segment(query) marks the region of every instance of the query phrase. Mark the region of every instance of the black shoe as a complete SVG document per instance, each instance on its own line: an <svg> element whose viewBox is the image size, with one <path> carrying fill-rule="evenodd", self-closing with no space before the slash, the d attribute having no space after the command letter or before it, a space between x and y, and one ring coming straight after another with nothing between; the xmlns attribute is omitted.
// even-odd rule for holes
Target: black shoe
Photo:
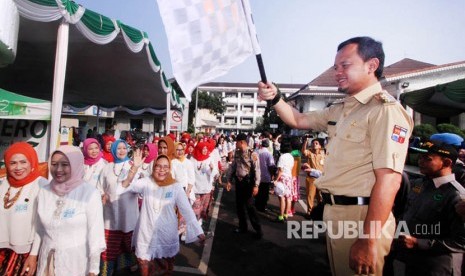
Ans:
<svg viewBox="0 0 465 276"><path fill-rule="evenodd" d="M310 213L308 213L304 215L304 218L308 220L312 220L312 217Z"/></svg>
<svg viewBox="0 0 465 276"><path fill-rule="evenodd" d="M243 234L248 232L248 231L243 229L237 228L233 230L233 233L238 234Z"/></svg>

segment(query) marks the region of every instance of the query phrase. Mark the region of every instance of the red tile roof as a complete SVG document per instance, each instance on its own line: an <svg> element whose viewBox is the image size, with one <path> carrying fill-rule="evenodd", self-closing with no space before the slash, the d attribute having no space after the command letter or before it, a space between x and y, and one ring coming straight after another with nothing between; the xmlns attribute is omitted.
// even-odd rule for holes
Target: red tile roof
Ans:
<svg viewBox="0 0 465 276"><path fill-rule="evenodd" d="M404 73L432 67L436 66L433 64L423 62L407 58L403 59L386 67L385 66L383 74L385 77L389 77L389 76L401 73Z"/></svg>

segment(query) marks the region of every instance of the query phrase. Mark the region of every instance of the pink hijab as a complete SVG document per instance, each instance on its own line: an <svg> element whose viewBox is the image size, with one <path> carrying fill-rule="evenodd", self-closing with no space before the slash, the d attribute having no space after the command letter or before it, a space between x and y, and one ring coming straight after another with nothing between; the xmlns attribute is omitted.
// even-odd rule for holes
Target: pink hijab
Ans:
<svg viewBox="0 0 465 276"><path fill-rule="evenodd" d="M85 182L83 181L84 173L84 157L81 150L77 147L73 146L65 145L60 147L53 152L50 158L51 159L55 153L59 152L65 155L70 163L71 171L71 175L70 179L62 183L58 183L53 178L50 183L52 189L57 195L62 196L66 195L79 185ZM48 165L51 167L51 164Z"/></svg>
<svg viewBox="0 0 465 276"><path fill-rule="evenodd" d="M157 146L151 143L147 143L149 144L145 144L144 147L147 147L149 152L148 156L145 157L144 163L148 163L147 164L153 161L158 155L158 151Z"/></svg>
<svg viewBox="0 0 465 276"><path fill-rule="evenodd" d="M103 156L102 150L100 144L96 139L92 138L88 138L84 140L83 144L84 164L90 166L98 162ZM87 152L89 146L94 143L97 144L99 148L99 155L95 158L90 157Z"/></svg>

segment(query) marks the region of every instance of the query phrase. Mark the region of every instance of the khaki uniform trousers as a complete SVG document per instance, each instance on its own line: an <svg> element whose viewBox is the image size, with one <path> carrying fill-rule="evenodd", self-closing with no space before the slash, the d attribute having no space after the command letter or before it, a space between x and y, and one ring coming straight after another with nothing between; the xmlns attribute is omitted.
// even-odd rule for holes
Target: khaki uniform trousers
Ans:
<svg viewBox="0 0 465 276"><path fill-rule="evenodd" d="M319 192L317 194L317 189L314 183L316 180L315 178L309 177L307 176L305 180L306 185L306 189L307 209L307 214L310 214L314 206L314 202L315 198L316 195L317 202L320 202L321 200L321 196Z"/></svg>
<svg viewBox="0 0 465 276"><path fill-rule="evenodd" d="M356 275L354 271L349 268L349 255L351 247L358 237L352 238L342 238L344 237L331 238L330 235L342 235L339 233L344 233L344 229L338 229L338 226L343 222L345 223L349 221L355 222L357 225L357 233L360 233L359 226L363 227L363 223L368 209L368 205L359 206L357 205L330 205L326 204L324 210L323 219L328 228L327 237L327 248L330 265L333 276L337 276ZM381 232L387 235L382 234L377 243L377 248L376 273L373 275L382 275L384 263L384 257L389 253L395 230L395 220L393 215L391 212Z"/></svg>

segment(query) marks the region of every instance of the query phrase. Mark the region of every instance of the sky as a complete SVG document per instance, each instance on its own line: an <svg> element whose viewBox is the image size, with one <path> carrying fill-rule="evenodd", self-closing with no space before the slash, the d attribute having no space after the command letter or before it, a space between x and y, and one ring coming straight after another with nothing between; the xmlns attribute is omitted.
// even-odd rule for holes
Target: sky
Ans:
<svg viewBox="0 0 465 276"><path fill-rule="evenodd" d="M437 65L461 61L465 61L465 17L462 13L465 9L465 0L392 0L388 1L354 0L350 1L338 0L250 0L253 15L262 52L262 56L268 80L278 83L307 84L333 65L337 45L344 40L356 36L370 36L383 43L386 56L385 66L404 59L408 58ZM173 77L166 35L159 13L156 0L73 0L78 4L111 18L120 20L126 24L146 32L153 45L158 58L167 77ZM255 57L251 56L243 63L232 69L225 75L214 80L216 82L258 82L260 77Z"/></svg>

